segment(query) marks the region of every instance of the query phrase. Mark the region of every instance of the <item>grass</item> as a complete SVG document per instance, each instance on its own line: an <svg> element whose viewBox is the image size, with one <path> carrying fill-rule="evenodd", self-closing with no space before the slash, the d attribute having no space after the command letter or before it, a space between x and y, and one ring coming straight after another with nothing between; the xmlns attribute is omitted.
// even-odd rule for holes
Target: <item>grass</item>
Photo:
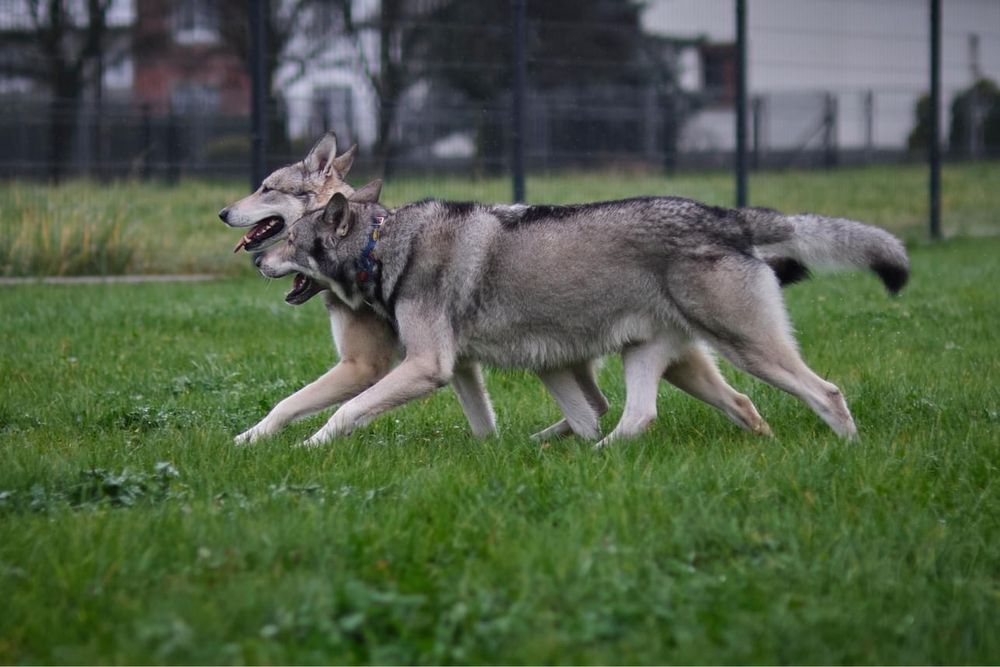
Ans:
<svg viewBox="0 0 1000 667"><path fill-rule="evenodd" d="M884 663L993 663L1000 654L1000 388L1000 297L1000 238L989 237L913 247L914 281L900 299L889 299L870 275L821 276L786 292L806 360L844 390L862 432L860 444L841 443L804 405L727 368L735 386L749 394L777 433L772 440L745 435L711 409L663 385L659 419L644 437L597 454L577 438L533 445L527 436L558 417L537 379L516 372L487 375L503 434L482 443L471 437L450 389L403 408L321 450L292 448L323 423L316 416L253 448L235 449L230 438L260 418L275 401L315 377L334 361L320 303L293 309L280 303L286 285L242 277L212 283L74 286L31 285L0 289L0 457L0 663ZM125 186L113 193L154 193L128 205L152 211L165 201L188 213L177 229L198 230L229 190L222 186L185 186L185 201L172 201L171 190ZM620 366L611 360L599 379L615 407L602 424L610 429L624 402ZM204 251L224 254L233 237L208 224ZM806 176L785 197L836 190ZM604 196L597 179L579 200ZM910 214L876 209L871 217L898 215L904 227ZM190 243L168 234L164 245Z"/></svg>
<svg viewBox="0 0 1000 667"><path fill-rule="evenodd" d="M0 276L144 273L216 273L239 276L245 269L245 260L227 253L239 236L215 219L216 210L246 194L245 183L188 181L177 187L153 183L98 184L81 181L59 186L14 182L0 184ZM752 203L794 212L805 210L860 219L883 226L911 241L926 238L926 169L919 164L820 171L762 172L751 178ZM683 174L670 177L641 171L626 173L606 171L536 175L528 179L528 195L533 202L567 203L652 194L683 195L722 206L733 202L732 176L726 172ZM994 212L1000 208L1000 162L947 165L943 179L943 204L947 235L991 235L1000 231ZM508 201L511 187L507 178L470 179L455 176L436 178L392 178L385 188L384 199L391 206L432 195L443 198ZM353 182L362 183L361 175L354 175Z"/></svg>

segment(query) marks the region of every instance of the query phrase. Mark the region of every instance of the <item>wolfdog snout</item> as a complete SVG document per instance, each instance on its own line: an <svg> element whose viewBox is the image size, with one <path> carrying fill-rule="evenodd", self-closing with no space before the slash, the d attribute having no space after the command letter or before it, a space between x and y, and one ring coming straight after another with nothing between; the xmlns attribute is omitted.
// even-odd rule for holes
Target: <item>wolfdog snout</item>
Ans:
<svg viewBox="0 0 1000 667"><path fill-rule="evenodd" d="M219 211L218 215L220 219L224 222L228 222L229 208L225 207Z"/></svg>

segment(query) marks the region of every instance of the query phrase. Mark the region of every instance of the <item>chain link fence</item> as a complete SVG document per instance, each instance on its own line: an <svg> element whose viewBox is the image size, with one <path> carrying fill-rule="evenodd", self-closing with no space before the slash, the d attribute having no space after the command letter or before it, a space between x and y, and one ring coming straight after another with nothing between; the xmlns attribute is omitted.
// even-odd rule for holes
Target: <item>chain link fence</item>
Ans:
<svg viewBox="0 0 1000 667"><path fill-rule="evenodd" d="M255 48L248 26L248 3L223 0L106 0L102 2L9 0L0 4L0 176L11 178L57 179L72 176L177 180L182 177L249 178L252 157L249 58ZM335 130L343 146L359 143L358 172L401 178L447 176L477 180L483 199L509 200L514 134L512 119L515 48L511 0L269 0L265 49L268 167L299 159L322 131ZM524 163L530 199L533 176L579 170L658 174L734 167L738 55L733 0L526 0L525 9ZM927 0L756 0L748 7L747 109L749 165L754 170L833 168L924 160L928 140L929 10ZM979 159L1000 156L1000 5L989 0L949 0L943 7L941 142L951 158ZM767 193L757 191L753 201L766 203Z"/></svg>

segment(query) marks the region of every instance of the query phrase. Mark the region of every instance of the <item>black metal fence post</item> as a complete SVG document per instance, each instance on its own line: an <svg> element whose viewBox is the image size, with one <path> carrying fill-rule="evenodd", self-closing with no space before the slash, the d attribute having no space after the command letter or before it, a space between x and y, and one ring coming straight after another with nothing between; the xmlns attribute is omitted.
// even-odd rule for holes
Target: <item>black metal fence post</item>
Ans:
<svg viewBox="0 0 1000 667"><path fill-rule="evenodd" d="M867 90L863 98L865 133L865 163L870 165L874 152L874 117L875 111L874 92L871 90Z"/></svg>
<svg viewBox="0 0 1000 667"><path fill-rule="evenodd" d="M268 35L268 19L269 13L268 0L249 0L250 56L251 100L251 189L256 190L267 174L267 101L269 88L267 79Z"/></svg>
<svg viewBox="0 0 1000 667"><path fill-rule="evenodd" d="M177 118L172 107L168 112L165 131L166 137L166 180L168 184L174 185L178 184L180 172L180 141Z"/></svg>
<svg viewBox="0 0 1000 667"><path fill-rule="evenodd" d="M153 137L151 113L151 108L149 104L143 104L141 108L140 141L141 147L140 178L144 181L149 181L152 171L153 149Z"/></svg>
<svg viewBox="0 0 1000 667"><path fill-rule="evenodd" d="M747 37L746 0L735 0L736 24L736 60L735 65L736 103L736 147L735 151L736 205L740 207L746 206L748 202L747 149L747 84L746 80L747 66Z"/></svg>
<svg viewBox="0 0 1000 667"><path fill-rule="evenodd" d="M837 128L838 106L836 96L832 93L827 93L824 100L823 132L822 136L823 154L823 163L825 168L829 169L835 167L838 162L836 133L837 135Z"/></svg>
<svg viewBox="0 0 1000 667"><path fill-rule="evenodd" d="M758 169L760 166L760 158L761 150L764 101L763 97L758 95L754 97L751 103L752 150L750 164L753 169Z"/></svg>
<svg viewBox="0 0 1000 667"><path fill-rule="evenodd" d="M512 147L512 196L514 202L523 202L525 198L524 129L524 116L526 77L526 0L511 0L513 40L513 58L512 127L511 133Z"/></svg>
<svg viewBox="0 0 1000 667"><path fill-rule="evenodd" d="M941 238L941 198L940 194L941 166L940 143L941 73L941 0L930 0L930 83L928 157L930 170L929 183L929 232L932 239L937 240Z"/></svg>

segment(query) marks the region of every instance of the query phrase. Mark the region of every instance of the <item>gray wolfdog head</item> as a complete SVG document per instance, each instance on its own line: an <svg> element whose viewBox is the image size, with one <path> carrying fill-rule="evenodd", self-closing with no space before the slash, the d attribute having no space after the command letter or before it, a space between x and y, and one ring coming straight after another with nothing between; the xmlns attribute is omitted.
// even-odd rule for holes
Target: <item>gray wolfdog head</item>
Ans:
<svg viewBox="0 0 1000 667"><path fill-rule="evenodd" d="M234 252L244 249L250 252L258 252L284 238L288 224L300 218L306 211L325 205L335 193L352 194L354 190L343 180L352 165L357 146L353 146L340 156L336 155L337 140L334 132L328 132L314 146L304 160L277 170L266 177L257 191L221 210L219 216L225 224L237 228L252 227L235 247Z"/></svg>
<svg viewBox="0 0 1000 667"><path fill-rule="evenodd" d="M310 211L288 226L287 236L284 242L271 245L267 250L255 256L254 263L264 277L277 278L296 273L291 291L285 297L286 302L295 305L301 304L323 289L330 289L346 303L357 307L362 299L356 285L355 262L361 256L368 239L370 226L367 222L377 216L384 216L388 213L378 202L382 184L382 180L374 180L348 196L336 192L324 207Z"/></svg>

